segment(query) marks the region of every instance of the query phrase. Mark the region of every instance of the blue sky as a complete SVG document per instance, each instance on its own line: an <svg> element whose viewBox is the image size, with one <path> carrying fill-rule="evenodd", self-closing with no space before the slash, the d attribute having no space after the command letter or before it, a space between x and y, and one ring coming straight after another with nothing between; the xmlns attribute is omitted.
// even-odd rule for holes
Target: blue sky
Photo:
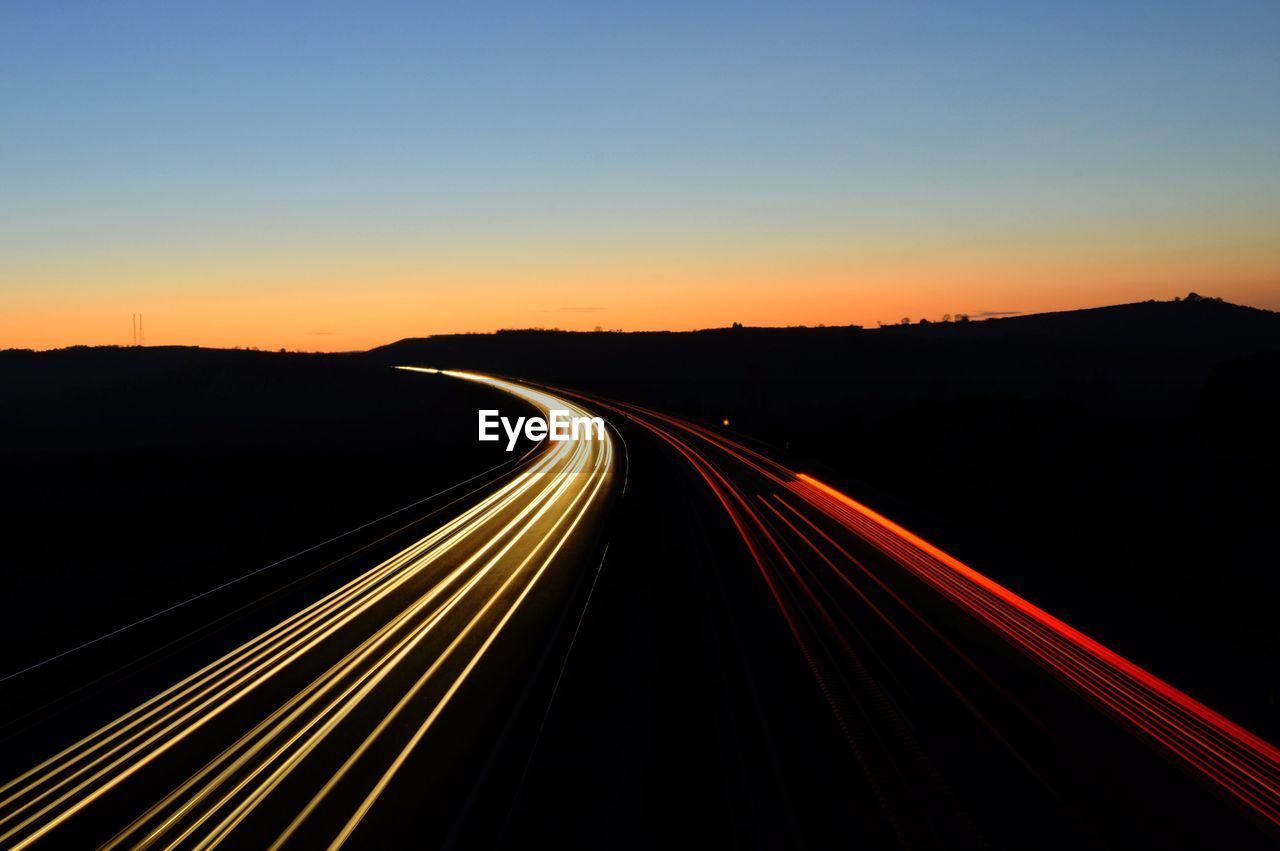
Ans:
<svg viewBox="0 0 1280 851"><path fill-rule="evenodd" d="M51 317L74 303L110 306L153 296L290 285L308 266L368 268L370 277L331 279L326 287L381 286L378 276L447 287L417 254L449 253L451 271L475 263L498 294L522 286L516 274L505 284L494 255L565 257L584 241L608 258L599 285L605 302L619 263L688 262L687 285L697 287L700 257L723 261L711 279L729 278L736 265L818 256L832 268L883 269L859 256L928 253L941 266L956 245L1018 246L1021 253L1080 251L1123 235L1164 251L1190 233L1221 247L1227 290L1236 274L1254 301L1280 294L1275 258L1280 191L1280 4L1260 3L513 4L124 2L118 3L6 3L0 17L0 275L15 304ZM400 257L393 271L354 258ZM191 263L227 273L193 281Z"/></svg>

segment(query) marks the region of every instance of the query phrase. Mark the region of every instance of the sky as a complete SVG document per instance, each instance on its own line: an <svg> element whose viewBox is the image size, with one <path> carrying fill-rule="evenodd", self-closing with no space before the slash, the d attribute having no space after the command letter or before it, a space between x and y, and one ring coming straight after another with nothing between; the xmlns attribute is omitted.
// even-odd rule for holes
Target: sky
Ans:
<svg viewBox="0 0 1280 851"><path fill-rule="evenodd" d="M132 313L145 315L146 342L325 350L364 348L408 336L514 327L681 329L729 325L844 324L1074 308L1198 292L1280 310L1280 3L1260 2L1044 3L460 2L57 2L9 0L0 6L0 348L130 342Z"/></svg>

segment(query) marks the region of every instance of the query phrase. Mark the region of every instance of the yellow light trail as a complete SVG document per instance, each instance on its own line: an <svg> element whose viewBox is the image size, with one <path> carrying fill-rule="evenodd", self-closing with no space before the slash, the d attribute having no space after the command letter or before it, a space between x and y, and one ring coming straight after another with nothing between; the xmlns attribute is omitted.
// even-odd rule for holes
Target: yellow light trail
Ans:
<svg viewBox="0 0 1280 851"><path fill-rule="evenodd" d="M286 779L307 779L306 761L322 747L339 748L358 740L335 774L314 777L318 788L300 810L282 812L281 823L289 821L273 847L284 845L319 808L341 806L330 793L388 732L410 702L428 700L425 719L400 746L372 788L363 791L331 847L348 839L546 573L564 560L556 558L601 497L615 465L612 440L606 431L603 439L548 442L531 464L478 503L417 542L0 787L0 844L17 850L31 846L221 717L241 720L228 710L283 684L283 699L247 719L232 741L108 841L105 847L216 847L262 806ZM531 387L475 373L402 367L486 384L515 396L547 415L552 407L591 417L582 407ZM395 703L370 732L349 728L356 710L374 705L374 699ZM311 670L300 689L287 678Z"/></svg>

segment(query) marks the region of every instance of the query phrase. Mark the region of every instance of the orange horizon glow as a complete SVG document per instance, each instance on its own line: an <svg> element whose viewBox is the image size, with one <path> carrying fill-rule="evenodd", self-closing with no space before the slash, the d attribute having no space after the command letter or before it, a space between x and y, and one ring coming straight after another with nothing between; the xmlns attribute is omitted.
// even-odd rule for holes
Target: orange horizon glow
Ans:
<svg viewBox="0 0 1280 851"><path fill-rule="evenodd" d="M496 314L480 310L447 318L434 316L429 306L362 313L360 305L333 298L331 311L314 311L316 331L278 330L294 312L257 313L250 322L236 322L244 312L260 310L262 303L174 306L144 313L146 346L188 346L317 352L362 351L408 338L532 328L567 331L691 331L727 327L736 321L749 327L877 326L898 324L902 319L939 321L943 316L965 314L976 320L1081 309L1152 300L1167 301L1194 291L1251 307L1280 311L1280 296L1266 286L1218 287L1205 280L1160 286L1146 286L1100 294L1100 300L1072 298L1064 293L997 304L1017 304L1016 309L951 308L952 301L940 301L931 310L920 297L878 301L848 299L855 303L834 305L829 313L798 307L785 297L773 302L739 300L733 309L702 303L679 320L661 304L629 314L629 321L619 321L618 310L532 309L528 312L503 311L511 319L489 318ZM93 346L130 345L130 313L121 308L85 307L25 311L0 318L0 349L52 350L81 345ZM31 319L47 324L48 331L32 328ZM404 312L423 316L418 322L403 317ZM354 324L357 330L328 330L329 326L350 328Z"/></svg>
<svg viewBox="0 0 1280 851"><path fill-rule="evenodd" d="M409 3L315 10L289 2L234 13L202 6L138 10L86 7L73 16L33 3L3 18L8 114L0 178L0 349L132 343L130 316L144 315L147 343L326 351L361 350L407 337L516 328L679 330L726 326L847 325L1074 309L1198 293L1280 310L1280 116L1277 101L1276 9L1261 7L1224 16L1209 3L1153 14L1111 3L1065 13L1033 4L981 13L938 2L927 12L895 5L573 4L511 14L461 7L446 14Z"/></svg>
<svg viewBox="0 0 1280 851"><path fill-rule="evenodd" d="M1193 291L1260 308L1280 310L1280 247L1259 239L1244 246L1134 240L1122 244L1058 247L1041 245L1018 251L960 245L883 248L859 252L785 246L736 258L731 251L653 252L642 262L620 251L589 254L513 252L509 260L482 263L467 255L423 263L407 250L370 262L354 251L335 254L321 262L251 262L245 259L166 258L164 263L119 262L115 274L92 273L95 286L78 285L89 269L31 267L23 271L42 284L8 297L0 321L0 348L52 349L73 345L129 345L132 313L144 314L146 344L326 351L361 350L409 337L535 327L575 330L692 330L741 323L754 326L886 324L965 313L974 316L1045 312L1176 297Z"/></svg>

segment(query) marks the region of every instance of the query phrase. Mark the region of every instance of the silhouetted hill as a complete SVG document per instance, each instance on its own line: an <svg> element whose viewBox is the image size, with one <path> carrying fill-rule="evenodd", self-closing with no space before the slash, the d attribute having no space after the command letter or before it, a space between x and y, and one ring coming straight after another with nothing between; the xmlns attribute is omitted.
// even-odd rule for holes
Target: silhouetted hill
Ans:
<svg viewBox="0 0 1280 851"><path fill-rule="evenodd" d="M1280 679L1280 634L1271 609L1280 592L1280 561L1271 538L1280 509L1280 455L1273 446L1280 431L1280 313L1195 298L968 322L861 328L732 328L683 333L580 333L525 331L405 340L369 353L377 361L487 370L592 390L730 427L885 511L1043 605L1257 727L1275 732L1271 711Z"/></svg>
<svg viewBox="0 0 1280 851"><path fill-rule="evenodd" d="M888 326L872 330L850 327L818 328L740 328L671 333L509 331L486 335L449 335L405 340L373 350L370 355L388 362L489 370L577 386L611 390L622 397L666 403L716 419L721 413L770 418L804 398L830 405L840 397L866 405L940 398L960 393L1062 399L1115 412L1161 403L1189 401L1213 372L1236 358L1280 348L1280 314L1211 300L1144 303L980 321ZM702 399L723 407L716 411L699 404Z"/></svg>

